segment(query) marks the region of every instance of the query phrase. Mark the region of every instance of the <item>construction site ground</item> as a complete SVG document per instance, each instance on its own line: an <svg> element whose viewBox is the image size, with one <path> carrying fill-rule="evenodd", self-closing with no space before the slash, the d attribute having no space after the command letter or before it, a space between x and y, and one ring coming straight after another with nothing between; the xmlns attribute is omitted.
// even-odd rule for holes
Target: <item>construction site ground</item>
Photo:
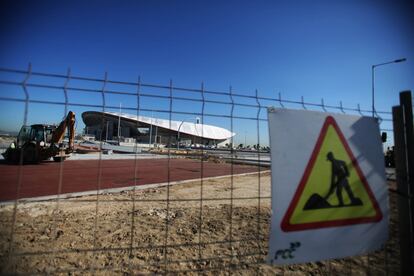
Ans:
<svg viewBox="0 0 414 276"><path fill-rule="evenodd" d="M78 275L123 275L162 274L166 272L173 274L240 275L387 275L398 275L399 256L396 200L395 194L391 194L391 205L390 238L384 250L368 255L344 259L286 266L271 266L264 264L268 248L270 216L270 172L190 182L179 185L142 190L39 202L27 202L19 203L15 212L13 204L0 206L0 274L7 273ZM10 240L13 249L10 255ZM12 226L15 217L14 229Z"/></svg>

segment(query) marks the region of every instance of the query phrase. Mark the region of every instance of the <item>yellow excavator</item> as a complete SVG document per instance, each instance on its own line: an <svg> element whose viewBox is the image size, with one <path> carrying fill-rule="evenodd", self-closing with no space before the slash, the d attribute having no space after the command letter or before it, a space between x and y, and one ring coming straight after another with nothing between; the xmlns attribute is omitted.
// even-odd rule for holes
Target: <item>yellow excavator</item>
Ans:
<svg viewBox="0 0 414 276"><path fill-rule="evenodd" d="M20 162L27 163L35 163L52 158L57 162L62 162L68 157L69 157L74 148L75 122L75 112L69 111L67 115L58 126L54 125L40 124L36 124L29 126L22 126L19 132L16 142L13 142L3 154L6 161L16 163ZM68 129L69 143L67 144L63 143L66 129Z"/></svg>

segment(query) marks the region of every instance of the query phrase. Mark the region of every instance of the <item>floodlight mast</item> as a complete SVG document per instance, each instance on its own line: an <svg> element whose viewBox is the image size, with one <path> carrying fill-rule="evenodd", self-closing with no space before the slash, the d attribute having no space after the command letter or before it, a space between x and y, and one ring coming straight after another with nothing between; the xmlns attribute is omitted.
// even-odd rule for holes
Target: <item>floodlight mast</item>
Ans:
<svg viewBox="0 0 414 276"><path fill-rule="evenodd" d="M375 115L375 98L374 81L374 76L375 70L373 70L377 67L389 64L398 63L403 62L407 60L406 58L401 58L399 59L398 59L391 61L378 64L372 65L372 117L376 116Z"/></svg>
<svg viewBox="0 0 414 276"><path fill-rule="evenodd" d="M118 130L117 134L118 138L118 145L120 145L120 137L121 131L120 127L121 119L122 108L122 104L120 101L119 108L118 124Z"/></svg>

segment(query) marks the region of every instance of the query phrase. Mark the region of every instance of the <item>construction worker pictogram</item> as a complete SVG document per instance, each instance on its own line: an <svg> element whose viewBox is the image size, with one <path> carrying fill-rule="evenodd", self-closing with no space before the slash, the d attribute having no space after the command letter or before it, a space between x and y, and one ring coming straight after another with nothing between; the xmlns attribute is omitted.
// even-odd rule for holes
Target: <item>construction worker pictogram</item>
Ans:
<svg viewBox="0 0 414 276"><path fill-rule="evenodd" d="M320 228L350 225L380 221L383 217L377 202L363 173L347 142L333 117L328 116L325 120L307 166L291 202L281 223L282 230L286 232Z"/></svg>
<svg viewBox="0 0 414 276"><path fill-rule="evenodd" d="M349 176L349 171L344 161L335 159L335 158L332 152L328 152L327 156L327 160L332 163L331 175L330 188L328 193L325 197L321 197L317 194L313 194L309 199L305 205L304 210L308 210L326 208L330 208L348 206L352 206L363 205L362 201L354 195L347 179ZM333 193L335 190L339 202L338 206L333 206L328 203L327 200ZM342 196L343 189L345 190L351 202L347 205L344 204L343 195Z"/></svg>

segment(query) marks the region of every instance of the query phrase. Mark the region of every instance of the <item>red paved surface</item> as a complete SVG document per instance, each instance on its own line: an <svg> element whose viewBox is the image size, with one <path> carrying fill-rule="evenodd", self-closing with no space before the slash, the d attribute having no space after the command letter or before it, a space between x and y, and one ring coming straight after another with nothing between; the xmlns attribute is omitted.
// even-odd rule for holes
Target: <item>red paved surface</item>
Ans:
<svg viewBox="0 0 414 276"><path fill-rule="evenodd" d="M52 195L58 194L59 188L59 179L61 167L61 163L49 162L45 162L37 165L25 165L20 168L22 171L22 177L20 191L17 192L19 169L19 165L9 165L4 163L0 163L0 201L13 200L17 198L25 198ZM99 164L99 160L73 161L68 160L63 163L62 172L62 180L61 193L69 193L96 190L98 189ZM101 160L101 166L100 189L125 187L134 185L134 176L135 160ZM156 183L168 182L168 159L144 159L142 160L137 160L137 174L136 185ZM170 159L170 181L193 179L201 177L201 165L200 160ZM231 174L231 164L220 164L204 162L204 170L203 177L207 177L227 175ZM233 170L234 174L253 172L258 171L257 167L238 165L234 165Z"/></svg>

